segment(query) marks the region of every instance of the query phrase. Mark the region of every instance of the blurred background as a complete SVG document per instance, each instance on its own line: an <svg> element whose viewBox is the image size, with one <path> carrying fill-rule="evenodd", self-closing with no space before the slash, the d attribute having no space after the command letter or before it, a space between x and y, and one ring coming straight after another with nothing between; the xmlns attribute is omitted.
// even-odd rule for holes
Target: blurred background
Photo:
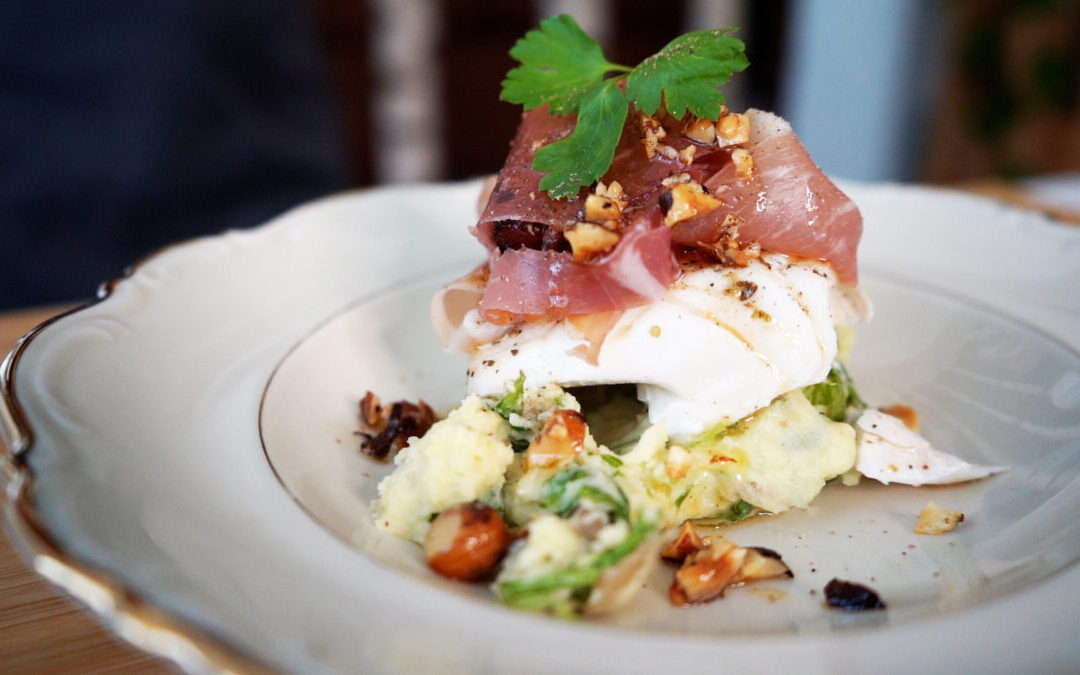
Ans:
<svg viewBox="0 0 1080 675"><path fill-rule="evenodd" d="M88 299L100 283L164 244L194 236L256 225L300 202L344 189L390 183L461 179L498 171L520 114L516 107L497 101L501 78L513 64L507 53L514 41L550 13L569 12L601 42L612 61L633 65L685 30L738 25L752 66L724 89L733 108L771 108L787 118L825 171L844 178L1016 189L1064 208L1080 200L1080 0L667 0L663 3L625 0L155 0L102 0L90 4L58 0L4 0L0 22L0 309Z"/></svg>

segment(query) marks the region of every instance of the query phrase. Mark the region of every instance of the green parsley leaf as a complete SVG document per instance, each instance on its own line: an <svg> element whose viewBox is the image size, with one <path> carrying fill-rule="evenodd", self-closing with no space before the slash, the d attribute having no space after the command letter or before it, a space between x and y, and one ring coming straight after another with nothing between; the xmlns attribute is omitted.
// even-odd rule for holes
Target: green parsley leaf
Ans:
<svg viewBox="0 0 1080 675"><path fill-rule="evenodd" d="M628 102L614 79L593 87L585 96L579 108L577 123L572 134L566 138L536 150L532 168L545 174L538 186L555 199L574 198L582 186L591 184L602 176L611 164L628 111Z"/></svg>
<svg viewBox="0 0 1080 675"><path fill-rule="evenodd" d="M647 58L630 73L626 84L627 94L641 111L651 115L659 108L662 98L669 113L676 118L682 118L688 110L696 116L713 120L719 118L719 108L726 101L717 86L728 81L734 72L744 70L748 65L742 41L729 35L736 29L695 31L676 38L656 54Z"/></svg>
<svg viewBox="0 0 1080 675"><path fill-rule="evenodd" d="M500 99L523 105L527 111L547 104L553 115L577 114L577 123L571 135L537 150L531 168L545 174L538 187L555 199L575 198L581 188L598 180L610 166L627 117L630 100L645 113L653 115L663 101L672 115L681 119L687 112L716 121L724 98L717 88L748 65L742 41L730 36L735 29L698 31L681 36L633 69L607 61L599 45L568 15L559 15L542 21L539 30L529 31L509 52L521 65L511 70L502 84ZM618 86L618 77L627 72L626 93Z"/></svg>
<svg viewBox="0 0 1080 675"><path fill-rule="evenodd" d="M583 31L573 18L567 15L559 15L542 21L539 30L530 31L513 46L509 54L523 65L511 70L502 84L501 100L522 105L528 110L547 104L553 114L571 114L576 112L592 88L603 81L606 74L612 71L627 72L629 68L607 61L599 44Z"/></svg>

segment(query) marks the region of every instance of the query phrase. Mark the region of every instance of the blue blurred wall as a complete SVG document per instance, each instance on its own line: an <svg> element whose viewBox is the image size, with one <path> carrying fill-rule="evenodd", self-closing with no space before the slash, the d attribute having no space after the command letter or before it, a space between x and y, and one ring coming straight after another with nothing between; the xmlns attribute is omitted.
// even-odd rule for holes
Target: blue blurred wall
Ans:
<svg viewBox="0 0 1080 675"><path fill-rule="evenodd" d="M789 31L778 109L789 120L812 156L827 173L839 177L864 180L912 180L918 178L933 111L931 104L940 72L942 23L940 8L933 3L911 0L796 0L790 4Z"/></svg>

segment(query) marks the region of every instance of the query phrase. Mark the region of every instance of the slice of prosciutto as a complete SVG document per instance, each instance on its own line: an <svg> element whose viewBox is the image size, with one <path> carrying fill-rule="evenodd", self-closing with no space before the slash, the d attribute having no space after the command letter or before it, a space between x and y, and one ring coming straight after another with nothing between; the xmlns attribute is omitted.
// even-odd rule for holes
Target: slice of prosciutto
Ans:
<svg viewBox="0 0 1080 675"><path fill-rule="evenodd" d="M621 240L611 253L595 261L578 262L567 252L524 248L493 251L489 264L489 278L478 307L484 319L494 324L505 324L523 320L539 320L620 310L649 303L663 296L678 274L678 266L671 252L670 229L660 224L658 214L656 218L640 217L623 232Z"/></svg>
<svg viewBox="0 0 1080 675"><path fill-rule="evenodd" d="M733 164L726 164L702 182L723 203L723 207L675 226L672 237L675 243L689 245L712 241L720 224L728 213L734 213L746 222L738 228L741 241L756 241L763 249L800 257L822 259L831 263L843 284L857 284L856 250L862 233L862 218L855 204L830 181L813 161L786 121L770 113L752 109L747 112L750 120L750 140L747 147L754 161L753 175L749 181L738 180Z"/></svg>
<svg viewBox="0 0 1080 675"><path fill-rule="evenodd" d="M622 310L658 299L679 274L671 246L710 249L720 240L725 220L732 213L741 219L737 238L743 243L757 242L763 250L830 262L843 283L854 285L857 281L855 254L862 228L859 210L814 164L788 124L777 116L757 110L748 111L751 134L747 146L756 167L749 180L741 180L730 157L732 149L693 143L681 134L682 122L666 116L662 121L667 133L662 143L675 152L646 154L643 143L645 132L632 110L604 182L619 181L626 195L619 242L611 253L591 261L574 260L562 232L583 219L586 187L574 199L554 200L538 188L542 175L531 168L536 149L566 137L573 131L574 117L550 115L543 107L525 113L504 167L498 175L474 232L489 251L489 280L478 308L485 321L502 324ZM669 228L662 225L661 200L665 179L683 174L703 184L722 205ZM678 153L692 144L696 146L691 160Z"/></svg>

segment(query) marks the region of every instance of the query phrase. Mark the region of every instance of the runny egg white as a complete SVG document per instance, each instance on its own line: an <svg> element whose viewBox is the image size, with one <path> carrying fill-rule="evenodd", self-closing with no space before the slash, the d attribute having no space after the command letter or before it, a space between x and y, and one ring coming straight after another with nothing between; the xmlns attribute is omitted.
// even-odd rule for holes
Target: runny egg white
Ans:
<svg viewBox="0 0 1080 675"><path fill-rule="evenodd" d="M568 321L530 323L472 351L467 386L468 393L497 396L522 372L532 387L554 382L563 386L633 383L638 386L638 397L647 404L651 424L663 423L673 440L688 440L720 424L730 424L765 406L781 394L824 380L837 355L836 325L846 323L857 313L845 295L838 292L830 265L769 254L743 268L706 265L688 269L658 302L625 311L604 338L593 362L579 353L589 345L585 335Z"/></svg>
<svg viewBox="0 0 1080 675"><path fill-rule="evenodd" d="M863 412L856 422L858 438L856 470L862 475L886 484L893 482L911 485L941 485L980 479L1007 470L1002 466L975 465L955 456L936 449L920 434L906 427L900 419L878 410L871 409Z"/></svg>

